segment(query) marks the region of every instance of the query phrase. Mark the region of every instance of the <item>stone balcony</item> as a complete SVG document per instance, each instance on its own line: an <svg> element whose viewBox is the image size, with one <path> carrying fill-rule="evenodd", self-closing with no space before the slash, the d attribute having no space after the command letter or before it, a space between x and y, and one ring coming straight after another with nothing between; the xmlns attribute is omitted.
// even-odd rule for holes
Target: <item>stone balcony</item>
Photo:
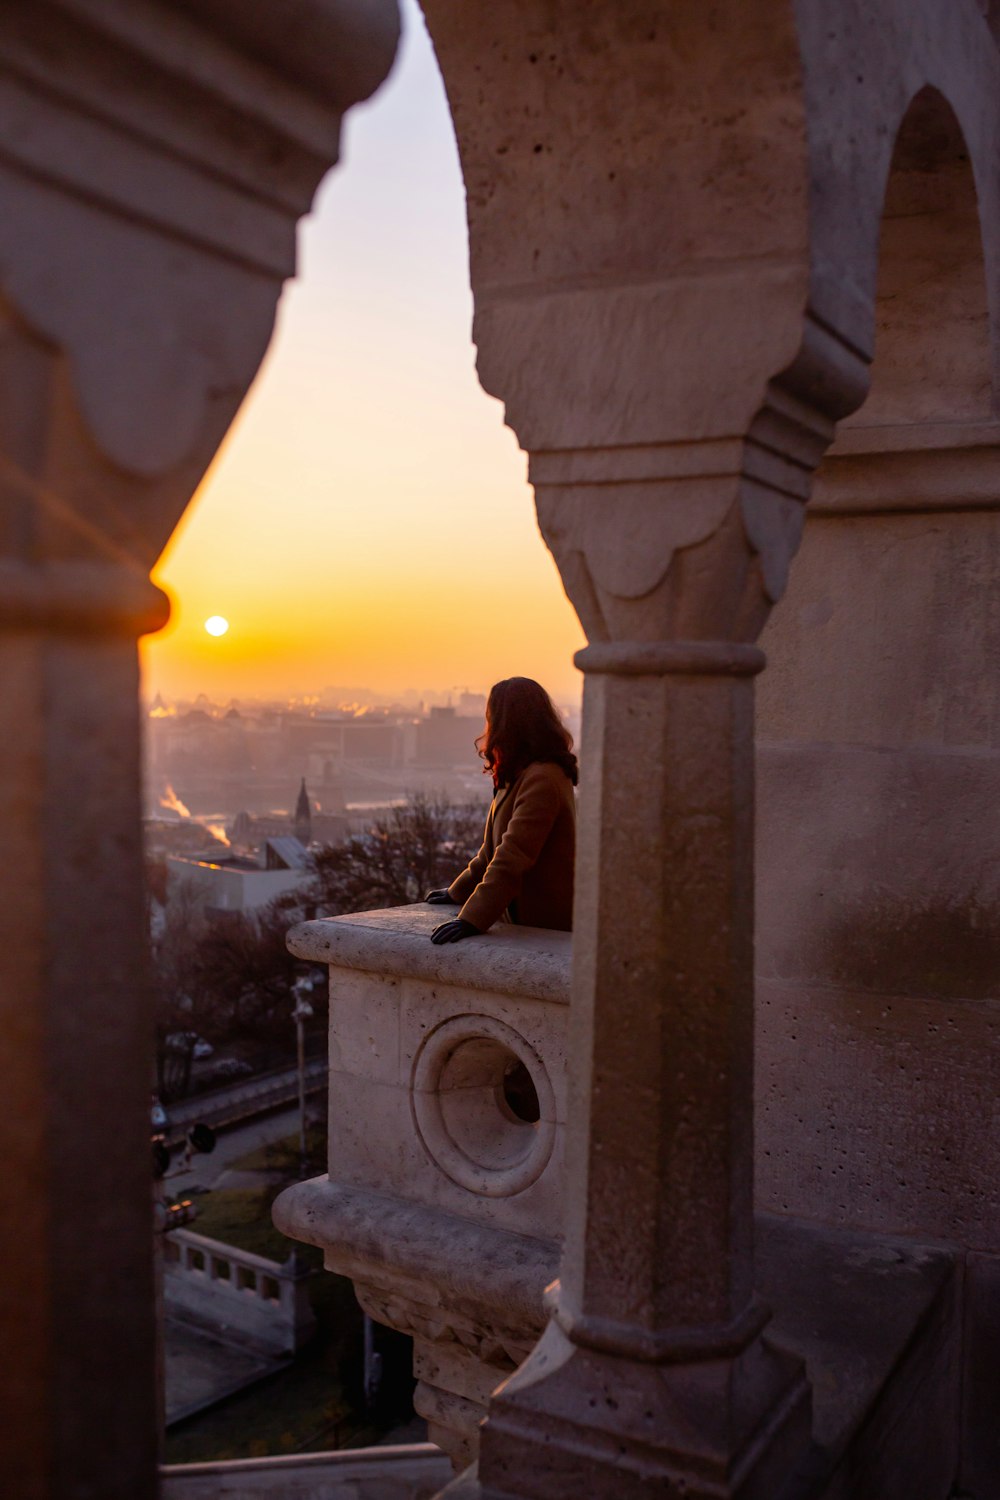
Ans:
<svg viewBox="0 0 1000 1500"><path fill-rule="evenodd" d="M428 1420L429 1434L459 1468L476 1457L480 1424L492 1392L524 1358L545 1325L544 1288L558 1275L562 1217L571 936L506 926L477 939L438 949L427 940L442 910L421 905L305 923L292 931L288 944L298 956L330 966L330 1174L288 1189L275 1204L275 1222L290 1236L322 1247L327 1268L351 1278L363 1307L377 1320L413 1336L417 1410ZM955 1249L759 1212L756 1223L758 1287L773 1314L769 1333L805 1364L813 1384L813 1440L789 1500L855 1500L877 1492L882 1500L937 1494L955 1458L961 1361ZM767 1008L758 1017L758 1043L765 1057L775 1044Z"/></svg>
<svg viewBox="0 0 1000 1500"><path fill-rule="evenodd" d="M544 1327L543 1288L557 1275L566 1099L565 1045L571 941L569 935L504 925L480 939L437 948L427 940L443 911L422 905L310 922L295 928L288 942L297 956L330 966L330 1176L289 1188L275 1206L275 1223L289 1235L323 1247L327 1268L353 1278L361 1304L373 1317L415 1337L416 1408L428 1421L430 1435L460 1464L473 1456L477 1431L490 1393L522 1360Z"/></svg>

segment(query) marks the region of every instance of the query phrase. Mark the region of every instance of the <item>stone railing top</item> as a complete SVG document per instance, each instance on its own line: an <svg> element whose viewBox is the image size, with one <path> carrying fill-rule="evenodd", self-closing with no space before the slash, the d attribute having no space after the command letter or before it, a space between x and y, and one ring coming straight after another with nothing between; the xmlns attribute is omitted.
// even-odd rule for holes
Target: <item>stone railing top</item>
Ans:
<svg viewBox="0 0 1000 1500"><path fill-rule="evenodd" d="M285 1263L278 1262L224 1242L200 1234L192 1230L180 1228L171 1231L171 1237L175 1242L186 1244L218 1259L224 1259L244 1267L258 1271L278 1279L296 1280L299 1273ZM295 1247L289 1247L291 1252Z"/></svg>
<svg viewBox="0 0 1000 1500"><path fill-rule="evenodd" d="M288 947L297 957L342 968L457 985L564 1004L570 999L571 934L502 923L481 936L438 947L429 941L433 928L457 914L457 907L420 904L310 921L296 926L288 933Z"/></svg>
<svg viewBox="0 0 1000 1500"><path fill-rule="evenodd" d="M451 1476L451 1464L438 1447L428 1443L260 1458L166 1466L161 1471L164 1500L237 1500L252 1495L264 1500L309 1500L320 1492L331 1500L423 1500L440 1490Z"/></svg>

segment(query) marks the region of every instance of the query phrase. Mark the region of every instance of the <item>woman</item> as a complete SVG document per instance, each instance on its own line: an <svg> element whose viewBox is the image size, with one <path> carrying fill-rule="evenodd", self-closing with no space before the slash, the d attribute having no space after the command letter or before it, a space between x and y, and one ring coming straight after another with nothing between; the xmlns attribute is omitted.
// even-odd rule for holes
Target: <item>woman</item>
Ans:
<svg viewBox="0 0 1000 1500"><path fill-rule="evenodd" d="M573 872L575 849L575 805L573 789L579 776L571 739L545 690L532 679L514 677L495 684L487 702L485 732L475 743L495 788L480 851L448 889L428 892L426 902L461 904L459 916L436 927L430 939L437 944L456 942L484 932L501 917L526 925L569 931L572 924Z"/></svg>

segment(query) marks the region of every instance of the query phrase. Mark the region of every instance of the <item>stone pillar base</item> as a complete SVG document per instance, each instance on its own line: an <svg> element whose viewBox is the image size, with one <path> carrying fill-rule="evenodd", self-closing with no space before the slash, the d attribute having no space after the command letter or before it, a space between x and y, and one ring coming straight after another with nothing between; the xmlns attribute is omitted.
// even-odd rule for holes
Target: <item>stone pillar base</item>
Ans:
<svg viewBox="0 0 1000 1500"><path fill-rule="evenodd" d="M802 1362L765 1338L755 1337L741 1353L679 1364L651 1364L573 1344L554 1320L530 1358L494 1399L484 1433L477 1481L484 1500L508 1496L523 1500L608 1500L681 1495L687 1500L772 1500L809 1442L811 1402Z"/></svg>

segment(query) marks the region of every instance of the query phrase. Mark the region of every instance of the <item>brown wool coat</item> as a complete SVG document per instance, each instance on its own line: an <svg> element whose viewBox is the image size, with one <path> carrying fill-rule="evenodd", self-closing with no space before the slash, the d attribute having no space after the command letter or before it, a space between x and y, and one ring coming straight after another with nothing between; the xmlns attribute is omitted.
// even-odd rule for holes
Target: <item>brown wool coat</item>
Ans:
<svg viewBox="0 0 1000 1500"><path fill-rule="evenodd" d="M504 915L523 925L569 931L572 925L573 879L575 848L575 802L572 781L556 763L533 762L509 787L498 790L491 806L481 849L448 889L452 899L462 904L460 916L483 932Z"/></svg>

